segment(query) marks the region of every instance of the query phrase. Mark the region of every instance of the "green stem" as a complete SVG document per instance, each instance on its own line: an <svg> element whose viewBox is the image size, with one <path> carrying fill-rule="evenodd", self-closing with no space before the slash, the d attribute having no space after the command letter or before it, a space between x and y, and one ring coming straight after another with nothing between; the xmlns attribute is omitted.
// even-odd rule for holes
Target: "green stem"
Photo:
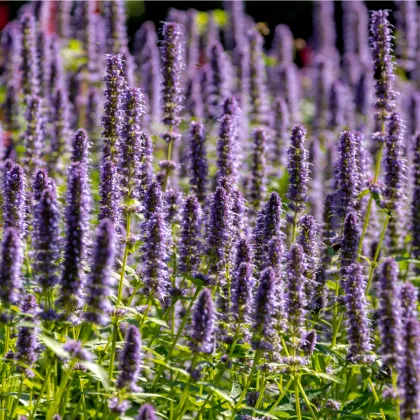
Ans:
<svg viewBox="0 0 420 420"><path fill-rule="evenodd" d="M282 400L286 394L291 385L293 381L293 377L290 377L290 378L283 390L279 395L279 396L273 405L268 412L270 414L275 410L278 405Z"/></svg>
<svg viewBox="0 0 420 420"><path fill-rule="evenodd" d="M373 383L370 377L369 376L368 381L372 389L372 394L373 392L374 398L376 403L379 403L379 399L377 394ZM383 420L386 420L386 417L382 408L380 408L380 413Z"/></svg>
<svg viewBox="0 0 420 420"><path fill-rule="evenodd" d="M17 397L13 404L11 412L11 419L13 419L15 414L16 409L18 408L19 402L21 396L23 385L23 379L24 381L23 375L21 375Z"/></svg>
<svg viewBox="0 0 420 420"><path fill-rule="evenodd" d="M317 417L312 407L312 405L307 396L304 389L301 384L299 376L298 375L296 381L301 394L302 394L304 400L311 414L311 416L313 420L317 420Z"/></svg>
<svg viewBox="0 0 420 420"><path fill-rule="evenodd" d="M398 374L394 369L392 372L392 382L393 388L396 393L397 396L398 394ZM398 397L395 403L395 408L396 412L397 420L400 420L401 418L400 407L400 402Z"/></svg>
<svg viewBox="0 0 420 420"><path fill-rule="evenodd" d="M302 420L300 403L299 390L299 386L297 376L294 378L295 392L295 398L296 412L296 416L298 420Z"/></svg>
<svg viewBox="0 0 420 420"><path fill-rule="evenodd" d="M186 386L181 397L179 408L178 412L175 414L174 419L176 420L179 415L182 420L184 409L189 392L192 380L192 375L196 365L198 354L196 353L193 357L190 368L190 376Z"/></svg>
<svg viewBox="0 0 420 420"><path fill-rule="evenodd" d="M115 360L116 346L117 339L118 335L118 326L116 322L113 326L113 330L112 341L109 366L109 379L112 383L113 377L113 372Z"/></svg>
<svg viewBox="0 0 420 420"><path fill-rule="evenodd" d="M125 269L126 267L129 250L128 242L130 234L131 224L131 213L128 213L127 217L126 226L126 241L124 253L123 260L120 277L118 290L117 305L118 306L121 304L123 291L123 286L125 274Z"/></svg>
<svg viewBox="0 0 420 420"><path fill-rule="evenodd" d="M348 376L346 384L344 393L342 399L342 406L343 408L346 402L351 388L352 382L355 372L356 368L353 366Z"/></svg>
<svg viewBox="0 0 420 420"><path fill-rule="evenodd" d="M151 296L150 298L149 296L146 309L144 313L141 321L139 327L140 332L141 332L144 324L146 320L151 307L152 301L153 300Z"/></svg>
<svg viewBox="0 0 420 420"><path fill-rule="evenodd" d="M166 168L166 170L162 188L162 191L165 192L167 187L168 177L169 179L169 173L170 169L168 168ZM168 146L167 156L167 160L170 161L172 156L173 141L169 141ZM169 131L171 134L172 130L172 126L169 127Z"/></svg>
<svg viewBox="0 0 420 420"><path fill-rule="evenodd" d="M70 364L65 372L63 377L62 378L60 383L59 388L55 397L55 401L52 407L48 412L47 416L47 420L51 420L54 415L58 413L58 409L60 405L62 397L67 388L67 384L71 374L73 368L73 364Z"/></svg>

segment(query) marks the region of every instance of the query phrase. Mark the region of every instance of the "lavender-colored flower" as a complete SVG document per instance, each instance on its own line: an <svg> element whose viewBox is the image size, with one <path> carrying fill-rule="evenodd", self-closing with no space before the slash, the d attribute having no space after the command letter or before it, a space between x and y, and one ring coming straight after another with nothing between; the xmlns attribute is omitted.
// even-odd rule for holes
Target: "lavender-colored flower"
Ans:
<svg viewBox="0 0 420 420"><path fill-rule="evenodd" d="M124 388L130 391L135 391L137 387L136 386L137 379L140 372L141 367L140 365L142 360L141 341L141 337L139 329L134 325L129 325L125 335L124 345L119 356L119 367L120 373L117 382L117 386L120 390Z"/></svg>
<svg viewBox="0 0 420 420"><path fill-rule="evenodd" d="M418 32L417 11L416 4L412 2L396 1L397 11L395 14L396 20L397 37L396 50L400 65L407 71L411 71L415 67L417 43L417 30Z"/></svg>
<svg viewBox="0 0 420 420"><path fill-rule="evenodd" d="M40 285L43 291L54 286L58 283L59 262L61 250L60 227L61 216L57 199L56 189L52 180L47 180L48 184L44 187L36 204L34 215L34 240L35 260L34 265L37 283Z"/></svg>
<svg viewBox="0 0 420 420"><path fill-rule="evenodd" d="M57 5L57 33L61 38L68 39L70 36L70 28L71 12L72 4L66 1L60 1Z"/></svg>
<svg viewBox="0 0 420 420"><path fill-rule="evenodd" d="M102 123L103 151L104 157L108 158L116 165L118 160L118 155L121 139L121 130L124 116L122 108L123 95L126 83L124 78L123 61L121 54L116 55L105 55L107 64L105 80L105 87L104 94L105 98L104 109L104 114L102 118Z"/></svg>
<svg viewBox="0 0 420 420"><path fill-rule="evenodd" d="M402 344L401 340L402 336L401 310L400 289L398 278L398 265L392 258L388 258L383 262L380 278L377 287L377 292L379 300L378 324L381 346L379 351L382 356L384 365L393 368L398 368L402 349Z"/></svg>
<svg viewBox="0 0 420 420"><path fill-rule="evenodd" d="M384 163L385 173L384 192L383 190L384 202L384 208L390 213L398 211L401 207L405 198L404 191L406 183L406 168L405 149L403 137L403 123L398 113L395 112L390 115L388 125L388 133L386 141L386 149Z"/></svg>
<svg viewBox="0 0 420 420"><path fill-rule="evenodd" d="M254 142L251 169L250 201L255 209L259 208L265 196L267 180L266 156L267 140L267 135L265 130L261 128L256 128L253 133Z"/></svg>
<svg viewBox="0 0 420 420"><path fill-rule="evenodd" d="M61 42L59 38L54 35L50 35L50 62L51 68L49 72L50 78L49 86L51 90L48 96L52 97L57 88L61 88L66 87L66 80L64 67L63 62L61 55Z"/></svg>
<svg viewBox="0 0 420 420"><path fill-rule="evenodd" d="M346 100L345 91L344 87L340 81L335 81L331 86L329 97L329 128L333 129L339 129L343 127L345 123L345 114Z"/></svg>
<svg viewBox="0 0 420 420"><path fill-rule="evenodd" d="M246 214L247 210L244 197L238 188L233 188L231 195L231 201L232 223L232 236L235 241L243 234L245 234L246 227Z"/></svg>
<svg viewBox="0 0 420 420"><path fill-rule="evenodd" d="M16 342L16 359L20 362L30 366L35 363L38 357L38 352L39 344L37 338L36 330L31 327L24 326L19 328L19 330Z"/></svg>
<svg viewBox="0 0 420 420"><path fill-rule="evenodd" d="M206 138L205 127L203 123L193 121L190 125L190 152L189 156L190 164L190 182L191 188L197 197L199 201L203 203L206 197L208 177L208 165L206 151Z"/></svg>
<svg viewBox="0 0 420 420"><path fill-rule="evenodd" d="M166 221L168 225L180 224L180 206L182 199L182 193L173 189L169 189L165 194L166 202Z"/></svg>
<svg viewBox="0 0 420 420"><path fill-rule="evenodd" d="M275 327L277 322L276 318L277 300L276 290L277 286L274 270L269 267L261 273L259 285L256 294L255 298L252 329L253 333L252 342L253 348L266 351L273 351L274 349L276 338L276 331Z"/></svg>
<svg viewBox="0 0 420 420"><path fill-rule="evenodd" d="M315 281L314 294L312 302L312 308L313 312L317 314L326 307L328 296L328 290L326 286L326 271L324 267L320 265L317 270L315 274Z"/></svg>
<svg viewBox="0 0 420 420"><path fill-rule="evenodd" d="M393 90L393 84L395 77L393 73L394 67L392 59L392 35L391 26L388 20L389 13L386 9L372 12L370 23L370 45L374 68L375 90L375 96L376 98L375 107L377 111L375 116L378 132L385 123L390 113L394 110L396 94ZM379 135L378 140L385 141Z"/></svg>
<svg viewBox="0 0 420 420"><path fill-rule="evenodd" d="M416 287L412 284L407 282L402 284L400 289L401 311L401 315L403 326L405 321L411 318L417 318L418 313L417 309L418 301L418 291Z"/></svg>
<svg viewBox="0 0 420 420"><path fill-rule="evenodd" d="M234 266L234 272L236 272L240 267L242 263L252 263L253 259L253 253L252 248L247 238L246 237L242 237L238 242L236 246L236 250Z"/></svg>
<svg viewBox="0 0 420 420"><path fill-rule="evenodd" d="M145 291L149 297L163 298L166 294L166 290L168 286L168 270L167 266L168 254L168 235L166 222L163 213L153 213L145 226L145 237L142 249L143 252L141 258L143 266L142 273L143 279L146 286Z"/></svg>
<svg viewBox="0 0 420 420"><path fill-rule="evenodd" d="M183 61L182 30L182 25L171 22L163 24L162 32L163 40L160 47L161 57L162 81L162 97L163 115L162 122L170 127L175 127L179 125L181 120L180 113L182 110L182 89L181 82L184 65Z"/></svg>
<svg viewBox="0 0 420 420"><path fill-rule="evenodd" d="M40 158L43 147L43 133L42 126L43 122L42 109L42 101L40 97L36 96L32 96L27 99L28 104L25 115L27 126L25 131L23 134L23 138L25 146L25 159L29 167L31 174L35 167L39 166L41 162Z"/></svg>
<svg viewBox="0 0 420 420"><path fill-rule="evenodd" d="M331 60L328 59L323 55L317 58L315 66L314 97L315 107L316 109L314 119L314 127L317 133L318 133L327 128L328 124L329 98L333 76Z"/></svg>
<svg viewBox="0 0 420 420"><path fill-rule="evenodd" d="M361 175L359 169L356 158L357 149L357 145L354 133L350 131L345 131L341 133L338 145L339 158L335 167L334 177L335 181L334 206L334 211L338 217L343 217L350 211L356 209L359 190L360 179Z"/></svg>
<svg viewBox="0 0 420 420"><path fill-rule="evenodd" d="M118 231L120 227L121 217L121 213L119 205L120 196L119 185L119 176L116 165L110 160L106 159L101 165L100 182L100 197L98 221L107 218L113 222L116 229Z"/></svg>
<svg viewBox="0 0 420 420"><path fill-rule="evenodd" d="M299 102L300 82L299 69L294 63L280 64L276 70L275 76L278 80L279 84L277 88L278 92L278 95L282 96L286 100L292 121L297 121L300 119L299 112Z"/></svg>
<svg viewBox="0 0 420 420"><path fill-rule="evenodd" d="M222 285L224 282L224 277L225 267L228 262L229 247L231 243L231 214L229 193L223 187L219 186L214 193L211 205L211 211L207 239L207 255L209 255L209 272L214 275L219 276L218 280Z"/></svg>
<svg viewBox="0 0 420 420"><path fill-rule="evenodd" d="M214 346L215 317L216 318L212 295L209 289L204 289L200 294L192 312L191 334L191 340L189 344L190 347L193 352L208 353L212 353Z"/></svg>
<svg viewBox="0 0 420 420"><path fill-rule="evenodd" d="M248 262L242 262L234 272L231 285L231 297L230 314L232 319L234 334L241 334L246 340L249 334L247 327L251 321L251 313L253 305L253 291L255 282L252 275L252 265Z"/></svg>
<svg viewBox="0 0 420 420"><path fill-rule="evenodd" d="M266 71L263 59L263 38L257 30L250 30L248 34L250 53L250 86L250 118L252 123L263 126L268 124L268 118L269 114L268 109L268 102Z"/></svg>
<svg viewBox="0 0 420 420"><path fill-rule="evenodd" d="M131 406L131 403L127 400L121 400L117 397L113 397L115 398L111 398L108 402L108 407L111 412L122 417L126 412Z"/></svg>
<svg viewBox="0 0 420 420"><path fill-rule="evenodd" d="M53 131L51 140L50 151L51 153L50 160L54 165L61 158L63 154L67 152L68 146L68 140L70 129L69 124L70 120L69 103L66 91L64 88L58 88L55 93L52 99L52 107L54 111L53 120Z"/></svg>
<svg viewBox="0 0 420 420"><path fill-rule="evenodd" d="M136 419L137 420L156 420L155 411L153 406L149 404L143 404L140 408L138 415Z"/></svg>
<svg viewBox="0 0 420 420"><path fill-rule="evenodd" d="M275 133L274 136L274 159L273 163L276 165L280 165L284 167L286 164L287 159L285 151L287 146L289 131L289 110L286 101L281 97L277 97L275 101L274 108L275 109L274 128Z"/></svg>
<svg viewBox="0 0 420 420"><path fill-rule="evenodd" d="M1 66L4 71L5 79L15 86L16 90L21 84L21 75L20 73L22 57L22 33L20 23L16 21L9 21L2 30L0 42L0 47L2 54L2 59Z"/></svg>
<svg viewBox="0 0 420 420"><path fill-rule="evenodd" d="M50 93L51 89L50 83L51 77L50 78L51 66L51 51L50 44L51 36L43 29L39 29L37 37L37 47L39 70L39 80L40 84L39 89L39 95L44 98L49 98Z"/></svg>
<svg viewBox="0 0 420 420"><path fill-rule="evenodd" d="M85 270L88 235L89 203L89 192L86 177L86 169L82 163L78 162L70 165L68 172L66 200L67 205L65 211L65 234L64 257L61 281L61 295L59 301L62 307L67 313L71 313L75 308L79 308L81 303L80 300L85 278Z"/></svg>
<svg viewBox="0 0 420 420"><path fill-rule="evenodd" d="M160 213L161 214L165 212L165 203L163 194L159 183L155 181L149 185L144 198L143 207L143 214L146 221L151 219L152 215Z"/></svg>
<svg viewBox="0 0 420 420"><path fill-rule="evenodd" d="M272 55L276 58L278 63L285 64L293 63L294 47L294 43L293 34L288 26L283 24L281 24L276 26L274 36L272 48Z"/></svg>
<svg viewBox="0 0 420 420"><path fill-rule="evenodd" d="M401 368L399 374L399 384L402 395L401 404L401 418L417 420L419 418L420 406L420 375L418 361L420 357L420 326L417 318L411 318L406 320L403 330L404 331L403 340L403 351Z"/></svg>
<svg viewBox="0 0 420 420"><path fill-rule="evenodd" d="M355 100L356 110L365 118L371 113L373 104L373 99L372 88L373 90L372 81L372 75L368 71L362 73L356 87L355 92Z"/></svg>
<svg viewBox="0 0 420 420"><path fill-rule="evenodd" d="M90 361L92 357L90 353L85 349L83 347L82 343L79 341L68 341L63 347L64 350L69 353L70 358L73 359L80 361Z"/></svg>
<svg viewBox="0 0 420 420"><path fill-rule="evenodd" d="M89 144L87 132L83 129L78 129L72 138L71 150L72 148L71 161L72 163L79 162L87 166L88 162L89 150Z"/></svg>
<svg viewBox="0 0 420 420"><path fill-rule="evenodd" d="M6 89L6 95L4 105L2 106L2 110L4 114L4 128L8 131L20 131L22 125L20 120L21 112L18 94L19 90L17 83L13 82L8 82Z"/></svg>
<svg viewBox="0 0 420 420"><path fill-rule="evenodd" d="M188 81L186 92L186 110L192 117L200 119L204 117L204 107L201 82L201 72L196 72L194 76Z"/></svg>
<svg viewBox="0 0 420 420"><path fill-rule="evenodd" d="M87 95L86 112L86 130L92 143L92 147L95 151L99 150L100 137L99 132L100 134L101 114L101 109L100 96L98 90L95 86L91 86L88 91Z"/></svg>
<svg viewBox="0 0 420 420"><path fill-rule="evenodd" d="M287 292L287 309L286 309L290 334L294 338L301 338L303 333L303 327L305 320L307 303L305 293L305 286L306 280L305 275L307 262L303 248L300 245L296 244L291 246L287 255L287 269L286 267L287 284L286 288Z"/></svg>
<svg viewBox="0 0 420 420"><path fill-rule="evenodd" d="M347 267L356 262L358 255L358 250L360 235L358 224L358 218L355 212L351 212L346 215L344 223L343 231L341 241L340 265L341 269Z"/></svg>
<svg viewBox="0 0 420 420"><path fill-rule="evenodd" d="M22 81L23 93L26 95L37 95L39 92L39 67L36 49L36 29L34 16L26 13L20 19L22 35L22 57L25 57L21 61Z"/></svg>
<svg viewBox="0 0 420 420"><path fill-rule="evenodd" d="M346 268L345 297L347 324L347 336L349 343L348 359L353 363L365 362L367 355L372 348L370 333L368 314L368 307L366 297L366 281L361 264L353 264Z"/></svg>
<svg viewBox="0 0 420 420"><path fill-rule="evenodd" d="M145 110L144 99L141 91L137 88L128 88L126 91L125 105L124 109L125 113L125 118L121 134L122 138L121 149L121 157L120 161L121 171L120 185L122 196L128 203L138 197L139 189L140 161L142 153L142 140L141 123Z"/></svg>
<svg viewBox="0 0 420 420"><path fill-rule="evenodd" d="M325 1L314 1L314 23L315 43L317 50L321 51L326 49L335 47L336 41L336 32L334 14L334 2L330 0Z"/></svg>
<svg viewBox="0 0 420 420"><path fill-rule="evenodd" d="M106 52L108 53L117 54L126 52L128 50L127 29L126 31L125 17L124 2L120 0L112 0L104 3L104 14L106 25Z"/></svg>
<svg viewBox="0 0 420 420"><path fill-rule="evenodd" d="M142 141L140 165L139 186L139 196L140 200L145 200L145 194L150 185L152 181L153 175L153 169L152 165L153 161L153 142L151 136L144 134L142 137Z"/></svg>
<svg viewBox="0 0 420 420"><path fill-rule="evenodd" d="M234 117L227 114L220 119L219 134L219 138L217 144L217 179L224 177L228 178L233 183L235 183L237 178L237 148L236 141L237 139L236 122Z"/></svg>
<svg viewBox="0 0 420 420"><path fill-rule="evenodd" d="M179 249L179 272L187 274L194 273L198 267L202 250L201 229L202 218L200 205L196 197L192 196L188 196L184 202L181 227Z"/></svg>
<svg viewBox="0 0 420 420"><path fill-rule="evenodd" d="M4 233L3 240L1 246L0 283L0 300L4 306L12 305L18 302L19 298L19 290L21 286L21 274L22 258L23 254L22 249L22 244L19 235L19 231L12 227L6 227Z"/></svg>
<svg viewBox="0 0 420 420"><path fill-rule="evenodd" d="M235 95L238 101L239 106L242 111L244 115L247 115L249 106L250 74L250 55L249 46L245 37L243 45L237 45L233 52L233 62L236 68L237 84L236 83Z"/></svg>
<svg viewBox="0 0 420 420"><path fill-rule="evenodd" d="M32 186L32 191L34 200L39 201L41 198L43 191L49 187L50 186L54 186L55 188L55 184L54 182L50 177L49 179L48 172L44 169L40 169L38 170L37 170L34 176Z"/></svg>
<svg viewBox="0 0 420 420"><path fill-rule="evenodd" d="M26 208L25 177L22 167L10 161L6 162L3 180L3 220L4 228L6 229L10 227L14 228L18 231L21 238L25 232L26 226L25 220Z"/></svg>
<svg viewBox="0 0 420 420"><path fill-rule="evenodd" d="M314 352L317 341L317 334L315 330L312 330L307 333L304 336L300 345L300 348L306 356L311 356Z"/></svg>
<svg viewBox="0 0 420 420"><path fill-rule="evenodd" d="M87 307L85 314L86 320L93 322L99 325L103 325L107 322L110 305L108 300L111 290L110 290L114 282L111 275L111 268L114 263L115 253L115 232L112 222L108 219L104 219L98 224L96 242L94 248L90 274L87 283L87 297L86 301Z"/></svg>
<svg viewBox="0 0 420 420"><path fill-rule="evenodd" d="M217 119L220 114L220 104L228 97L230 88L230 79L228 63L226 54L220 42L216 42L209 47L210 61L209 71L210 71L209 83L207 87L207 109L210 118Z"/></svg>
<svg viewBox="0 0 420 420"><path fill-rule="evenodd" d="M310 170L309 171L308 153L304 146L306 131L301 125L295 125L292 129L292 134L290 140L290 146L288 150L288 163L287 167L289 175L289 188L287 196L291 202L288 207L296 213L298 213L305 209L308 198L307 194Z"/></svg>

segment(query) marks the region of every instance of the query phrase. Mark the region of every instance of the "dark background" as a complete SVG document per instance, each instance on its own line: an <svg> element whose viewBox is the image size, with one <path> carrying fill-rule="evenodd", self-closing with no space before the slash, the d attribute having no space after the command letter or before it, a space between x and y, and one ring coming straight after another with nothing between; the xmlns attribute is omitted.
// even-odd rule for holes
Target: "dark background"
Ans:
<svg viewBox="0 0 420 420"><path fill-rule="evenodd" d="M271 30L279 23L285 23L289 25L296 38L301 38L308 40L312 33L312 1L246 1L245 6L247 13L254 17L257 22L264 22ZM223 1L146 1L134 0L127 3L128 18L127 23L129 33L132 37L144 20L153 20L158 26L161 21L165 20L168 9L172 7L180 9L194 8L202 11L223 8ZM25 2L21 1L0 1L0 29L6 24L8 20L15 18L19 8ZM367 1L366 4L370 10L386 9L395 10L395 5L393 1ZM341 36L341 2L335 1L335 12L337 31L338 46L341 50L342 41ZM269 44L272 39L269 34L266 39Z"/></svg>

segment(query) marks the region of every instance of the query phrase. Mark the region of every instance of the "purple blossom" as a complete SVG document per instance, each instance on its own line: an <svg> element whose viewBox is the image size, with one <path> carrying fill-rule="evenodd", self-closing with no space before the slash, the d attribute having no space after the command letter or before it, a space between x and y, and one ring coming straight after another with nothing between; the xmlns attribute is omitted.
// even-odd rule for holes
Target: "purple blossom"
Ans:
<svg viewBox="0 0 420 420"><path fill-rule="evenodd" d="M235 183L237 178L237 147L236 143L237 137L237 130L235 118L231 115L227 114L220 119L219 132L219 137L217 143L217 179L224 177L228 178L233 183Z"/></svg>
<svg viewBox="0 0 420 420"><path fill-rule="evenodd" d="M418 301L418 291L416 287L412 284L407 282L402 284L400 289L401 311L401 316L403 324L407 320L411 318L417 318L418 313L417 309Z"/></svg>
<svg viewBox="0 0 420 420"><path fill-rule="evenodd" d="M143 214L146 221L150 219L153 215L159 213L161 214L165 212L165 203L163 194L159 183L155 181L148 186L146 193L144 197L143 208Z"/></svg>
<svg viewBox="0 0 420 420"><path fill-rule="evenodd" d="M287 167L289 175L289 188L287 196L290 201L289 206L295 213L298 213L305 209L308 198L307 194L310 171L308 160L308 153L304 146L306 131L303 126L295 125L292 129L290 141L290 145L288 149L288 163Z"/></svg>
<svg viewBox="0 0 420 420"><path fill-rule="evenodd" d="M23 93L26 95L37 95L39 92L39 67L36 49L36 24L34 16L26 13L20 18L20 20L22 35L22 57L25 58L21 60L22 82Z"/></svg>
<svg viewBox="0 0 420 420"><path fill-rule="evenodd" d="M152 165L153 161L153 144L151 136L144 134L141 139L142 139L141 155L140 164L139 187L139 196L140 200L145 199L145 194L152 181L153 173L153 169Z"/></svg>
<svg viewBox="0 0 420 420"><path fill-rule="evenodd" d="M4 306L7 306L15 304L19 301L19 290L21 286L21 272L23 252L18 230L12 227L6 227L4 233L1 245L0 284L0 300Z"/></svg>
<svg viewBox="0 0 420 420"><path fill-rule="evenodd" d="M131 403L127 400L121 400L117 397L112 397L108 402L108 407L112 413L122 416L126 413L127 410L131 407Z"/></svg>
<svg viewBox="0 0 420 420"><path fill-rule="evenodd" d="M255 209L259 208L264 198L266 190L267 178L266 157L267 139L267 135L264 129L258 128L253 131L253 140L254 138L251 171L250 201Z"/></svg>
<svg viewBox="0 0 420 420"><path fill-rule="evenodd" d="M106 41L106 52L114 54L125 53L128 49L127 31L125 21L125 3L121 0L112 0L104 3L104 14L106 25L106 33L105 37Z"/></svg>
<svg viewBox="0 0 420 420"><path fill-rule="evenodd" d="M355 212L351 212L346 215L344 223L341 242L340 265L342 269L355 263L358 256L358 250L360 235L358 224L358 218Z"/></svg>
<svg viewBox="0 0 420 420"><path fill-rule="evenodd" d="M398 34L396 48L397 56L399 59L399 64L407 71L412 71L415 67L417 44L417 34L418 28L416 3L401 1L396 1L397 11L395 14L396 20L396 29Z"/></svg>
<svg viewBox="0 0 420 420"><path fill-rule="evenodd" d="M368 307L366 297L366 282L362 266L355 263L346 268L345 297L347 324L347 336L349 343L348 359L353 363L362 363L367 361L367 357L372 348L370 333L368 314Z"/></svg>
<svg viewBox="0 0 420 420"><path fill-rule="evenodd" d="M203 123L193 121L190 125L190 151L189 158L190 162L189 166L190 176L190 183L192 191L194 192L200 202L204 202L206 196L208 179L208 166L206 150L206 138L205 127Z"/></svg>
<svg viewBox="0 0 420 420"><path fill-rule="evenodd" d="M27 123L26 129L23 134L23 138L25 146L25 161L27 162L30 172L41 165L41 153L43 149L43 129L42 101L40 97L36 96L32 96L27 98L27 103L28 103L25 115L25 119Z"/></svg>
<svg viewBox="0 0 420 420"><path fill-rule="evenodd" d="M213 351L214 343L215 317L216 318L214 306L211 293L209 289L204 289L200 294L192 312L191 334L191 340L189 344L190 347L193 352L210 353Z"/></svg>
<svg viewBox="0 0 420 420"><path fill-rule="evenodd" d="M78 129L75 133L72 139L72 143L71 147L72 151L71 160L72 163L79 162L86 166L88 165L89 149L88 135L84 129Z"/></svg>
<svg viewBox="0 0 420 420"><path fill-rule="evenodd" d="M51 142L51 152L52 156L50 158L53 164L56 164L62 155L67 152L68 146L68 138L70 134L70 116L69 103L66 90L63 88L57 88L51 101L54 112L53 119L53 132Z"/></svg>
<svg viewBox="0 0 420 420"><path fill-rule="evenodd" d="M88 278L86 292L87 296L86 301L87 308L85 312L85 316L86 320L93 322L99 325L105 325L108 319L108 313L110 308L109 297L114 282L111 274L111 270L114 263L115 253L115 233L113 223L108 219L104 219L98 224L96 242L94 248L90 274Z"/></svg>
<svg viewBox="0 0 420 420"><path fill-rule="evenodd" d="M326 49L335 47L336 41L336 32L334 14L334 2L330 0L325 1L314 1L314 25L315 41L316 49L320 51Z"/></svg>
<svg viewBox="0 0 420 420"><path fill-rule="evenodd" d="M317 334L315 330L312 330L307 333L304 336L300 345L300 348L306 356L311 356L314 352L317 341Z"/></svg>
<svg viewBox="0 0 420 420"><path fill-rule="evenodd" d="M140 408L138 415L136 418L136 420L156 420L155 411L153 406L149 404L143 404Z"/></svg>
<svg viewBox="0 0 420 420"><path fill-rule="evenodd" d="M290 118L289 114L289 110L286 101L282 97L278 97L275 101L274 108L275 113L274 124L274 129L275 133L274 138L274 155L275 163L284 166L286 165L287 157L284 152L287 146L288 141Z"/></svg>
<svg viewBox="0 0 420 420"><path fill-rule="evenodd" d="M12 81L7 84L5 101L2 107L2 111L4 112L4 126L6 130L11 131L20 131L22 125L20 120L21 112L18 94L19 90L17 85L18 84Z"/></svg>
<svg viewBox="0 0 420 420"><path fill-rule="evenodd" d="M69 353L70 358L75 359L81 361L90 361L92 357L90 353L85 349L83 347L81 342L71 340L73 341L68 341L63 347L64 350Z"/></svg>
<svg viewBox="0 0 420 420"><path fill-rule="evenodd" d="M294 39L293 34L288 26L283 24L276 25L274 36L272 48L272 54L277 58L278 63L285 64L293 63L294 49Z"/></svg>
<svg viewBox="0 0 420 420"><path fill-rule="evenodd" d="M120 199L119 182L120 178L117 167L110 159L105 158L101 165L100 178L100 192L99 190L100 197L98 221L106 218L110 219L113 223L117 231L119 231L121 222Z"/></svg>
<svg viewBox="0 0 420 420"><path fill-rule="evenodd" d="M141 367L141 362L143 357L141 349L141 337L139 329L134 325L129 325L126 332L123 347L119 355L119 367L120 373L118 377L117 384L118 389L126 389L129 391L134 391L137 389L136 384Z"/></svg>

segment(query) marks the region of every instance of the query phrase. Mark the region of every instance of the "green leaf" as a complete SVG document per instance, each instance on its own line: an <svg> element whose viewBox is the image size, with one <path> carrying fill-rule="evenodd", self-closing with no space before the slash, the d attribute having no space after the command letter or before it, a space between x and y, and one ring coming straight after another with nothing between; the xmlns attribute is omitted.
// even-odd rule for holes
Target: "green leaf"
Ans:
<svg viewBox="0 0 420 420"><path fill-rule="evenodd" d="M151 393L135 393L134 395L133 393L132 399L136 401L141 402L148 399L152 399L161 398L170 401L177 401L174 399L170 398L170 397L163 394Z"/></svg>
<svg viewBox="0 0 420 420"><path fill-rule="evenodd" d="M147 321L161 326L165 328L169 328L166 322L163 320L156 318L152 317L148 317L147 320Z"/></svg>
<svg viewBox="0 0 420 420"><path fill-rule="evenodd" d="M92 362L84 361L86 362L82 362L83 367L84 366L92 373L97 377L102 384L104 386L105 390L109 390L109 382L108 375L104 368L96 363Z"/></svg>
<svg viewBox="0 0 420 420"><path fill-rule="evenodd" d="M48 348L57 356L62 359L68 358L69 357L69 353L63 348L63 344L51 338L41 334L39 337L40 339L45 345Z"/></svg>
<svg viewBox="0 0 420 420"><path fill-rule="evenodd" d="M172 366L162 360L160 360L156 359L155 361L154 359L154 363L161 365L162 365L173 371L181 374L185 376L185 377L189 377L190 375L188 372L183 369Z"/></svg>
<svg viewBox="0 0 420 420"><path fill-rule="evenodd" d="M225 390L220 389L209 383L204 382L200 382L197 384L202 385L204 385L205 386L211 390L221 398L226 401L230 403L233 407L234 404L234 402L233 398L230 397Z"/></svg>
<svg viewBox="0 0 420 420"><path fill-rule="evenodd" d="M337 377L333 375L322 372L317 372L313 370L305 368L302 368L303 374L304 376L305 374L307 375L316 377L329 380L337 383L342 384L343 382L342 380Z"/></svg>

